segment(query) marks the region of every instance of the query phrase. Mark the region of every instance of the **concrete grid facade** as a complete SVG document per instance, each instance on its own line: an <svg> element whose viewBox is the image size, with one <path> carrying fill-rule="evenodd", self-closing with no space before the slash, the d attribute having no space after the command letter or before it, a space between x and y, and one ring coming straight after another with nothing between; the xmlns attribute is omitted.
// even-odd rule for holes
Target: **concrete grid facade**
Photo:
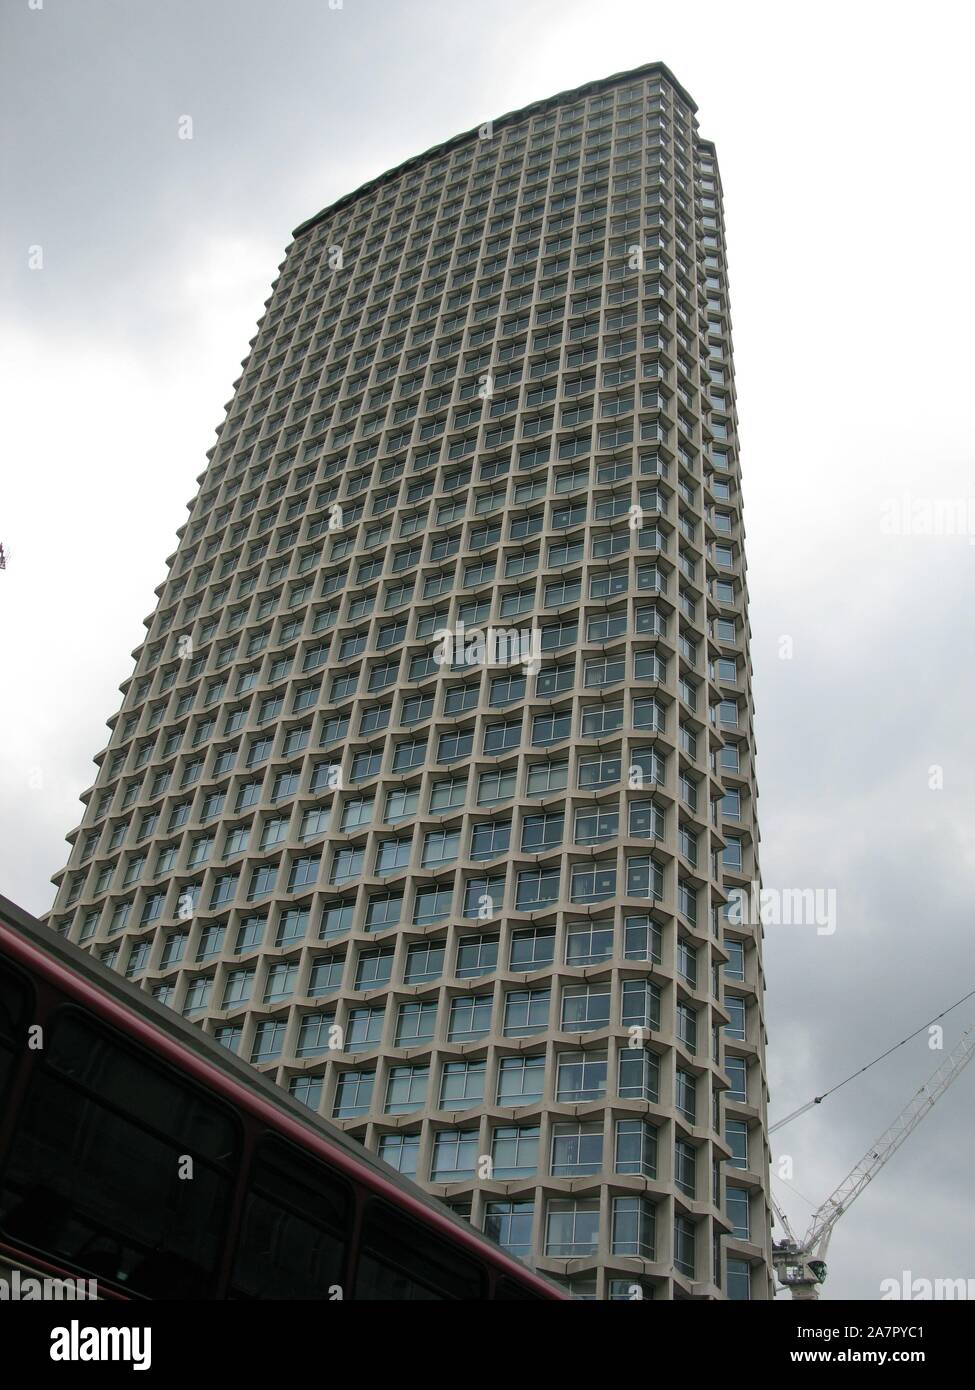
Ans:
<svg viewBox="0 0 975 1390"><path fill-rule="evenodd" d="M761 931L728 909L729 892L759 879L745 563L721 190L713 145L698 138L694 104L663 65L653 64L540 102L426 152L344 198L295 232L147 627L59 886L51 924L204 1028L581 1298L768 1298L771 1291ZM490 627L526 642L493 664L479 639Z"/></svg>

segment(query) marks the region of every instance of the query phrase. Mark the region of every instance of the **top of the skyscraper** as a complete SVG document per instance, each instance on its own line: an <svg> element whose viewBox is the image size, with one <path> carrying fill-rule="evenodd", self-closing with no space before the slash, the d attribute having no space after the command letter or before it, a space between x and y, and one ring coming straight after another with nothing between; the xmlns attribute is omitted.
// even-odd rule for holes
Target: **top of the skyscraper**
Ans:
<svg viewBox="0 0 975 1390"><path fill-rule="evenodd" d="M697 111L696 103L663 62L653 62L569 89L492 119L491 124L494 129L503 128L553 108L595 95L619 85L653 76L660 76L667 80L693 112ZM330 216L381 185L478 137L481 126L463 132L393 167L327 206L297 227L292 235L297 238Z"/></svg>

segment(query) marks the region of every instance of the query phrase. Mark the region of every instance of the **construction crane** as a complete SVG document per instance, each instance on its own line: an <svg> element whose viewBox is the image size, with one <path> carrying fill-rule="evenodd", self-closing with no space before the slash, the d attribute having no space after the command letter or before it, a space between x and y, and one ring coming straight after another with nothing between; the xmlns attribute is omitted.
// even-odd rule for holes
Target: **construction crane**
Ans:
<svg viewBox="0 0 975 1390"><path fill-rule="evenodd" d="M906 1107L847 1176L813 1214L809 1228L801 1241L796 1238L785 1215L773 1198L772 1205L777 1220L787 1238L773 1244L773 1266L780 1283L788 1288L794 1300L816 1300L827 1272L826 1256L831 1236L837 1222L926 1116L937 1101L958 1077L975 1054L975 1028L975 1023L966 1030L956 1048L914 1095Z"/></svg>

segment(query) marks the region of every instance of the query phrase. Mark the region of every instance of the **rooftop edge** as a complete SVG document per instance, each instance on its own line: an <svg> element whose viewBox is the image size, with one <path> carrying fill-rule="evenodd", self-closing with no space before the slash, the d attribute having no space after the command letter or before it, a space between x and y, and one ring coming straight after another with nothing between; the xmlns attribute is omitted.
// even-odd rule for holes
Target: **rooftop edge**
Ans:
<svg viewBox="0 0 975 1390"><path fill-rule="evenodd" d="M661 62L654 62L614 74L556 94L507 113L491 122L494 127L503 127L520 121L549 108L598 93L625 82L655 74L665 77L695 114L698 109L697 104L667 66ZM369 180L299 224L292 234L294 240L304 235L319 223L373 189L477 136L481 125L467 130L408 159Z"/></svg>

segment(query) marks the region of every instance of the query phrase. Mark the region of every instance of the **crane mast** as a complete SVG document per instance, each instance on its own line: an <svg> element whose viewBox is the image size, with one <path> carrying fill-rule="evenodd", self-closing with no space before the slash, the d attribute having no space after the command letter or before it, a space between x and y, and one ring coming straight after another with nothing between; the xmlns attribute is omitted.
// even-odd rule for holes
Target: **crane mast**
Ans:
<svg viewBox="0 0 975 1390"><path fill-rule="evenodd" d="M853 1169L815 1211L808 1230L801 1241L796 1238L784 1214L773 1198L772 1207L786 1238L773 1246L773 1265L780 1282L789 1289L793 1299L817 1299L819 1286L827 1276L825 1259L833 1229L839 1219L927 1115L937 1101L958 1077L975 1054L975 1024L963 1034L955 1049L915 1093L905 1108L870 1148Z"/></svg>

